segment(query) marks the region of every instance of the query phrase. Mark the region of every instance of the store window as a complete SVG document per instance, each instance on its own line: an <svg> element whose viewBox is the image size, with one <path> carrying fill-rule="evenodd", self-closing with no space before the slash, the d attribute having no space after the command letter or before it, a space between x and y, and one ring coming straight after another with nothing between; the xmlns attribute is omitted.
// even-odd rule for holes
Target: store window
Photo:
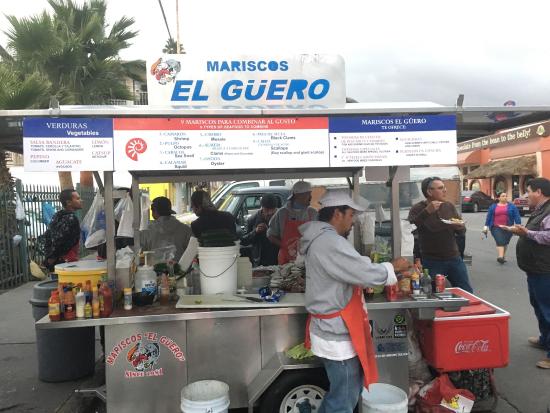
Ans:
<svg viewBox="0 0 550 413"><path fill-rule="evenodd" d="M480 191L481 187L479 180L473 180L470 184L470 190L475 191Z"/></svg>
<svg viewBox="0 0 550 413"><path fill-rule="evenodd" d="M503 176L499 176L495 178L494 185L494 189L493 187L495 197L499 194L503 192L507 192L507 185L506 178L502 177Z"/></svg>

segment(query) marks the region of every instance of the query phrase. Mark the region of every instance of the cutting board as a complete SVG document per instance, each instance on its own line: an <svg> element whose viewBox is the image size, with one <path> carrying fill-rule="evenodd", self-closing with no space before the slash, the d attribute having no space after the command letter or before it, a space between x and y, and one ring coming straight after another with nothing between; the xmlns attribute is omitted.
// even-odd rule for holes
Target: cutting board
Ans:
<svg viewBox="0 0 550 413"><path fill-rule="evenodd" d="M194 309L207 308L211 309L216 308L269 308L292 307L302 307L305 305L304 294L300 293L288 293L277 303L264 302L260 303L247 300L239 296L222 294L210 295L184 295L180 297L175 308L183 308ZM246 294L243 296L260 297L256 294Z"/></svg>

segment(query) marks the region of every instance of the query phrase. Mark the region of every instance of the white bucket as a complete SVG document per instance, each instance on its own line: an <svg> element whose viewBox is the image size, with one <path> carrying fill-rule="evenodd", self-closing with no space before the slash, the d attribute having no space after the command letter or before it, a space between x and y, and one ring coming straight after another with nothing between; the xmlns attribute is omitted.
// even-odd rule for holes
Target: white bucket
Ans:
<svg viewBox="0 0 550 413"><path fill-rule="evenodd" d="M381 383L374 383L369 386L369 390L363 387L362 396L362 401L363 413L408 413L408 395L401 389L392 385Z"/></svg>
<svg viewBox="0 0 550 413"><path fill-rule="evenodd" d="M182 413L227 413L230 402L229 395L229 386L224 382L213 380L204 380L191 383L182 389L181 394L181 409Z"/></svg>
<svg viewBox="0 0 550 413"><path fill-rule="evenodd" d="M228 247L199 247L198 250L200 273L200 278L201 294L217 294L221 293L230 294L235 294L237 290L237 258L239 254L239 247L237 245Z"/></svg>

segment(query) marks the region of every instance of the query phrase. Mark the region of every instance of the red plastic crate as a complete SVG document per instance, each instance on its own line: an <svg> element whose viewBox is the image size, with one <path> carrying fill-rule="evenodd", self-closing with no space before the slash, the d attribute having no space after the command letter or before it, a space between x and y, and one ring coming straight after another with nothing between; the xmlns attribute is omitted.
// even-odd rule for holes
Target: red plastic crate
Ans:
<svg viewBox="0 0 550 413"><path fill-rule="evenodd" d="M437 317L432 321L416 321L420 344L425 358L429 365L441 372L455 371L473 369L506 367L509 361L509 313L479 298L481 304L475 304L467 311L462 310L452 317L453 313L445 313L446 317ZM475 314L477 308L481 314Z"/></svg>

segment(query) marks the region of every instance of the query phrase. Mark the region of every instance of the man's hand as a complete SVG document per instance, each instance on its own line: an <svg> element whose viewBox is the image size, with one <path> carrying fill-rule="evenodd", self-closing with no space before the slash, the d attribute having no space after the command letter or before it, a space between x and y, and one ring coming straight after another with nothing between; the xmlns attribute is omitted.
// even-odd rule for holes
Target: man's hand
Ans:
<svg viewBox="0 0 550 413"><path fill-rule="evenodd" d="M521 236L526 236L528 232L528 230L525 226L516 224L510 227L508 227L502 228L509 231L516 235Z"/></svg>
<svg viewBox="0 0 550 413"><path fill-rule="evenodd" d="M441 201L434 201L436 200L429 202L426 208L426 211L430 214L432 214L438 210L439 210L440 207L442 203Z"/></svg>
<svg viewBox="0 0 550 413"><path fill-rule="evenodd" d="M397 273L403 272L411 268L412 264L406 259L402 257L398 257L391 262L394 268L394 272Z"/></svg>
<svg viewBox="0 0 550 413"><path fill-rule="evenodd" d="M265 223L261 223L256 226L255 231L257 233L262 233L266 231L267 231L267 225Z"/></svg>
<svg viewBox="0 0 550 413"><path fill-rule="evenodd" d="M53 265L55 262L56 261L55 258L48 258L46 261L48 265Z"/></svg>

